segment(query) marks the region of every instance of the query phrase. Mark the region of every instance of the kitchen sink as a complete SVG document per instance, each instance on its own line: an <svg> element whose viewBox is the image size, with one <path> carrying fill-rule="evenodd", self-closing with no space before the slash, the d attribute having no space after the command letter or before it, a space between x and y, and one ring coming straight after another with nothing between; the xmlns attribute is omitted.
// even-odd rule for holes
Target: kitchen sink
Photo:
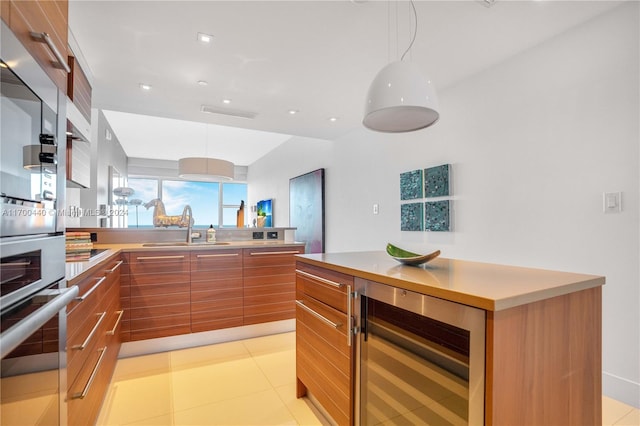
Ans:
<svg viewBox="0 0 640 426"><path fill-rule="evenodd" d="M198 246L229 245L229 242L201 243L174 242L155 242L153 243L143 243L142 246L145 247L177 247L194 246Z"/></svg>

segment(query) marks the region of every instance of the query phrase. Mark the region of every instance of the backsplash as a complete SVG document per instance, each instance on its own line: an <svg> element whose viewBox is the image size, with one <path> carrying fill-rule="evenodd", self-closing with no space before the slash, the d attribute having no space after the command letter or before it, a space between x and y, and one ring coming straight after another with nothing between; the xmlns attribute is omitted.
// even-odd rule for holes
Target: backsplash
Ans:
<svg viewBox="0 0 640 426"><path fill-rule="evenodd" d="M186 241L187 228L167 228L147 229L125 228L67 228L67 232L90 232L94 243L98 244L164 242ZM293 242L295 238L295 228L277 228L216 228L216 241L247 241L252 240L289 241ZM207 227L194 227L192 231L194 233L193 242L205 242ZM200 233L199 238L194 235Z"/></svg>

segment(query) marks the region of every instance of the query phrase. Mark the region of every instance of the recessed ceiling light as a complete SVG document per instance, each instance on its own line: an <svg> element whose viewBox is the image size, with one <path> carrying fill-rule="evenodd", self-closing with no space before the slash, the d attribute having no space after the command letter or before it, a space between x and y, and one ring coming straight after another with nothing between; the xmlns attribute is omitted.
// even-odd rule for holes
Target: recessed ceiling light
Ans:
<svg viewBox="0 0 640 426"><path fill-rule="evenodd" d="M335 122L339 119L336 117L330 117L328 120L332 122Z"/></svg>
<svg viewBox="0 0 640 426"><path fill-rule="evenodd" d="M211 35L199 32L197 34L197 38L200 42L205 43L211 43L212 39L213 41L213 36Z"/></svg>
<svg viewBox="0 0 640 426"><path fill-rule="evenodd" d="M152 86L148 84L142 83L140 83L139 86L142 90L148 91L151 90Z"/></svg>
<svg viewBox="0 0 640 426"><path fill-rule="evenodd" d="M231 99L224 99L221 101L225 104L229 104L231 103Z"/></svg>
<svg viewBox="0 0 640 426"><path fill-rule="evenodd" d="M288 112L290 115L294 115L298 113L299 111L297 110L292 109L288 110Z"/></svg>
<svg viewBox="0 0 640 426"><path fill-rule="evenodd" d="M204 80L200 80L196 83L198 83L198 85L203 86L207 86L208 84L208 82Z"/></svg>

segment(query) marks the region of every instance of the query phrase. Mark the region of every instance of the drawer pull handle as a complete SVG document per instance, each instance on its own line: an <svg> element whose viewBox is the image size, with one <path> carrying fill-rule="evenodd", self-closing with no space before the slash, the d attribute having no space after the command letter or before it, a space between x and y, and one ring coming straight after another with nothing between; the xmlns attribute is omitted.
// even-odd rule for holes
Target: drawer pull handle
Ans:
<svg viewBox="0 0 640 426"><path fill-rule="evenodd" d="M122 265L123 261L121 260L119 261L118 261L116 265L112 268L104 271L106 272L104 273L113 273Z"/></svg>
<svg viewBox="0 0 640 426"><path fill-rule="evenodd" d="M58 63L53 62L55 66L64 70L67 74L71 72L71 70L67 63L67 61L61 54L51 39L48 33L44 32L41 33L37 32L30 32L30 36L35 40L39 42L45 43L51 51L55 57Z"/></svg>
<svg viewBox="0 0 640 426"><path fill-rule="evenodd" d="M352 335L353 331L352 322L352 301L353 295L351 289L351 285L347 285L347 319L348 323L347 332L347 343L349 347L352 345Z"/></svg>
<svg viewBox="0 0 640 426"><path fill-rule="evenodd" d="M341 288L345 285L344 284L335 282L306 272L301 270L296 269L296 273L297 273L303 276L323 283L337 288Z"/></svg>
<svg viewBox="0 0 640 426"><path fill-rule="evenodd" d="M199 254L195 256L198 258L207 258L226 257L236 257L240 254L236 253L227 253L225 254L205 254L207 255Z"/></svg>
<svg viewBox="0 0 640 426"><path fill-rule="evenodd" d="M107 346L100 349L101 354L95 365L93 370L82 392L73 394L71 399L84 399L87 395L97 374L98 371L106 353Z"/></svg>
<svg viewBox="0 0 640 426"><path fill-rule="evenodd" d="M106 315L106 311L101 314L97 314L95 315L100 315L100 317L87 337L84 342L80 345L76 345L71 348L73 349L80 350L84 350L89 344L93 336L99 327L101 323L104 319Z"/></svg>
<svg viewBox="0 0 640 426"><path fill-rule="evenodd" d="M15 262L1 263L0 266L4 267L17 266L29 266L31 265L31 261L26 261L24 262Z"/></svg>
<svg viewBox="0 0 640 426"><path fill-rule="evenodd" d="M74 300L81 302L82 302L96 290L102 283L106 278L107 277L102 277L100 278L99 278L97 283L88 291L81 296L78 297Z"/></svg>
<svg viewBox="0 0 640 426"><path fill-rule="evenodd" d="M337 329L343 325L340 323L336 323L330 320L312 309L305 305L302 301L298 300L296 300L296 304L319 319L328 325L332 327Z"/></svg>
<svg viewBox="0 0 640 426"><path fill-rule="evenodd" d="M169 255L167 256L145 256L137 257L137 260L157 260L176 259L183 259L186 257L183 255Z"/></svg>
<svg viewBox="0 0 640 426"><path fill-rule="evenodd" d="M300 252L296 250L294 251L281 251L261 252L251 252L250 255L253 256L272 255L292 254L300 254Z"/></svg>
<svg viewBox="0 0 640 426"><path fill-rule="evenodd" d="M118 317L112 330L110 330L105 333L108 335L115 335L116 330L120 322L124 312L124 310L119 310L121 311L115 311L118 312Z"/></svg>

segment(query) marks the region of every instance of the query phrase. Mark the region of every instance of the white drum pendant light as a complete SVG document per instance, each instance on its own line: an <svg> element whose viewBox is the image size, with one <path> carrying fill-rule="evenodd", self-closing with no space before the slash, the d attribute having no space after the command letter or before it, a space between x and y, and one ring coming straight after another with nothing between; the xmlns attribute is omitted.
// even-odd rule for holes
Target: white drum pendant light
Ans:
<svg viewBox="0 0 640 426"><path fill-rule="evenodd" d="M430 80L411 64L402 60L413 44L417 31L417 14L412 0L411 3L416 21L416 26L411 43L402 56L400 61L393 62L384 67L375 77L368 91L363 122L364 126L375 131L395 133L415 131L432 125L439 119L438 102L435 90Z"/></svg>
<svg viewBox="0 0 640 426"><path fill-rule="evenodd" d="M219 159L200 157L188 157L179 159L178 166L178 172L180 177L187 180L208 181L228 181L234 179L234 163Z"/></svg>

